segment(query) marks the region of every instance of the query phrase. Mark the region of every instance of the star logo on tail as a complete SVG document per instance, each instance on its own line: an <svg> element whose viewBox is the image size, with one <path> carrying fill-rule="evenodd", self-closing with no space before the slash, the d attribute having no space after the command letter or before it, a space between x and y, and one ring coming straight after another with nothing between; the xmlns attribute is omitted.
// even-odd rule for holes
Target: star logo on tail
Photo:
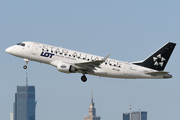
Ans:
<svg viewBox="0 0 180 120"><path fill-rule="evenodd" d="M164 61L166 61L166 59L165 58L161 56L161 54L157 55L157 57L153 57L154 63L155 66L159 66L163 67Z"/></svg>

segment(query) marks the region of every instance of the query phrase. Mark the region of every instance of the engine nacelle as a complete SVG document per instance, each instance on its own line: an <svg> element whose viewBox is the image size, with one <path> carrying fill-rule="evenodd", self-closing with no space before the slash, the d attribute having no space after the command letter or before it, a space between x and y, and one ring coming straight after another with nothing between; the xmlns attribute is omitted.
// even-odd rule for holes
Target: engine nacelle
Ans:
<svg viewBox="0 0 180 120"><path fill-rule="evenodd" d="M67 63L61 62L59 62L57 66L57 70L64 73L72 73L76 71L76 69L71 65Z"/></svg>

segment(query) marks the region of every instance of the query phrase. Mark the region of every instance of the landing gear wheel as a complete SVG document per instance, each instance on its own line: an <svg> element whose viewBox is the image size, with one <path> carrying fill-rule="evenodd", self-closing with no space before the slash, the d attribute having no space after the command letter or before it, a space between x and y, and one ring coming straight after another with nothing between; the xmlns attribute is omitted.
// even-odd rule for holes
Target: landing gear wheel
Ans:
<svg viewBox="0 0 180 120"><path fill-rule="evenodd" d="M27 69L27 65L24 65L23 68L26 69Z"/></svg>
<svg viewBox="0 0 180 120"><path fill-rule="evenodd" d="M84 74L81 78L82 81L85 82L87 81L87 78Z"/></svg>
<svg viewBox="0 0 180 120"><path fill-rule="evenodd" d="M24 59L24 60L26 63L27 64L22 67L25 69L27 69L27 65L29 61L28 59Z"/></svg>

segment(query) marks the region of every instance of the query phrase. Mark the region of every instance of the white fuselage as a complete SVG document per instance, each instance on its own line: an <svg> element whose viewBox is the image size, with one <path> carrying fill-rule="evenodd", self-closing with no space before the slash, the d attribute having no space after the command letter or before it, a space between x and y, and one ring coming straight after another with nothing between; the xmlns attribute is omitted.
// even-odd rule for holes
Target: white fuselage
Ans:
<svg viewBox="0 0 180 120"><path fill-rule="evenodd" d="M88 62L102 60L104 57L97 56L85 53L75 51L71 50L44 44L33 42L22 42L26 45L25 46L15 45L6 49L6 52L15 56L22 58L26 60L30 60L34 61L51 65L57 67L58 63L61 61L69 64L74 65L77 63L86 63ZM150 72L154 72L158 71L144 67L130 63L120 61L108 58L108 59L99 66L92 70L94 72L89 71L88 70L86 74L90 74L103 77L121 78L134 79L138 79L136 78L145 79L154 79L163 78L163 75L157 76L153 76L146 73ZM76 72L82 73L82 71L78 71Z"/></svg>

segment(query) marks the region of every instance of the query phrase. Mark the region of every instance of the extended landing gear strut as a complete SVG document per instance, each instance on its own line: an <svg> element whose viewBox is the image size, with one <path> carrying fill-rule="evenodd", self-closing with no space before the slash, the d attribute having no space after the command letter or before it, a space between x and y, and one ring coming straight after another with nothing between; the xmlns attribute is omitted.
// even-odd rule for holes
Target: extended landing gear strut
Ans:
<svg viewBox="0 0 180 120"><path fill-rule="evenodd" d="M29 61L28 59L24 59L26 63L27 64L22 67L25 69L27 69L27 65Z"/></svg>
<svg viewBox="0 0 180 120"><path fill-rule="evenodd" d="M87 78L84 73L83 76L81 78L82 81L85 82L87 81Z"/></svg>

